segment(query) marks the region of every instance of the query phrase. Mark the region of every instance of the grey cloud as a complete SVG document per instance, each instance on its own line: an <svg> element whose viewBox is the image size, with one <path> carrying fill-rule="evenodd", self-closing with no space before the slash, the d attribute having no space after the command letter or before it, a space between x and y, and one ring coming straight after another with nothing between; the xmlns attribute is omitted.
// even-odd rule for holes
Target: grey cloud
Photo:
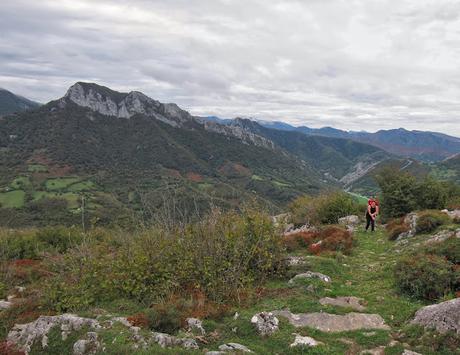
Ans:
<svg viewBox="0 0 460 355"><path fill-rule="evenodd" d="M68 86L78 80L95 81L122 91L139 90L161 101L175 102L198 115L244 116L272 120L283 120L299 125L321 126L330 125L340 128L373 130L402 127L413 129L440 130L447 133L459 135L460 91L458 60L460 49L460 4L446 0L369 1L365 0L317 0L313 1L287 0L133 0L129 1L51 0L19 0L3 3L0 14L0 85L25 96L44 102L63 95Z"/></svg>

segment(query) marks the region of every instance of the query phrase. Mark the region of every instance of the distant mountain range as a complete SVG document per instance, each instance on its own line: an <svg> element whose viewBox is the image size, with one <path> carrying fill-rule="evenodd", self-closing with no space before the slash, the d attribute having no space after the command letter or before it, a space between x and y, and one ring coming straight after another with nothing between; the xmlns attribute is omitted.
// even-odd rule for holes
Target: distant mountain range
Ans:
<svg viewBox="0 0 460 355"><path fill-rule="evenodd" d="M0 116L17 112L20 112L39 107L40 105L39 103L32 101L21 96L15 94L7 90L0 88Z"/></svg>
<svg viewBox="0 0 460 355"><path fill-rule="evenodd" d="M258 199L274 212L283 210L288 202L300 194L314 194L326 188L343 188L365 194L375 190L372 174L379 167L389 164L426 173L432 168L413 160L398 156L371 144L340 136L339 132L352 133L331 129L310 130L305 127L296 128L283 123L258 122L246 119L222 120L216 117L196 117L172 103L162 103L136 91L121 93L93 83L78 82L70 87L63 97L36 108L0 117L0 213L0 225L6 223L2 216L8 216L8 221L15 220L18 225L38 223L41 217L51 219L67 208L61 208L52 213L50 202L63 199L69 211L65 218L72 220L78 217L79 202L84 195L88 201L86 211L91 215L97 215L97 220L106 220L115 217L114 210L135 211L144 215L160 210L165 211L165 202L188 211L199 211L211 206L238 207L244 201ZM436 165L436 170L450 178L457 165L446 159L444 166ZM424 134L449 142L449 149L457 143L453 137L423 132L408 132L418 137ZM6 213L12 207L21 209Z"/></svg>
<svg viewBox="0 0 460 355"><path fill-rule="evenodd" d="M304 126L296 127L283 122L275 121L258 121L259 124L268 128L279 130L300 132L309 135L349 139L359 142L373 145L393 154L404 157L408 157L423 161L430 162L440 161L460 152L460 138L436 132L422 131L409 131L402 128L387 130L382 130L372 133L361 131L347 131L336 129L331 127L315 128L311 128ZM220 119L214 116L204 118L206 119L228 125L232 123L232 119Z"/></svg>

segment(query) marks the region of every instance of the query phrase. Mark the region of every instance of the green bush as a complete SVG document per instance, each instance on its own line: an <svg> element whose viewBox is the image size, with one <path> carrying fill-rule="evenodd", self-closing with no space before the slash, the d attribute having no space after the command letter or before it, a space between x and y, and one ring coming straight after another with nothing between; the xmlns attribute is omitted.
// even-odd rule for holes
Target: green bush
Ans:
<svg viewBox="0 0 460 355"><path fill-rule="evenodd" d="M429 233L433 231L438 227L445 224L449 224L450 220L449 216L445 213L439 211L431 210L426 210L428 211L423 211L417 214L416 233L418 234L425 233Z"/></svg>
<svg viewBox="0 0 460 355"><path fill-rule="evenodd" d="M430 176L426 176L422 181L417 184L416 193L416 197L417 205L422 209L441 209L445 208L448 199L447 190L443 183L437 180Z"/></svg>
<svg viewBox="0 0 460 355"><path fill-rule="evenodd" d="M438 299L451 292L453 289L456 277L453 264L443 257L429 254L418 254L403 258L397 262L394 273L397 287L403 293L418 299L434 300Z"/></svg>
<svg viewBox="0 0 460 355"><path fill-rule="evenodd" d="M433 254L444 257L449 261L454 264L460 265L460 239L454 236L449 238L442 242L429 244L424 250L424 252L429 254Z"/></svg>
<svg viewBox="0 0 460 355"><path fill-rule="evenodd" d="M338 191L339 192L329 192L315 197L303 196L298 198L291 203L289 208L292 218L292 222L297 225L306 223L317 224L337 224L339 218L354 214L359 214L363 213L363 210L355 199L347 193Z"/></svg>
<svg viewBox="0 0 460 355"><path fill-rule="evenodd" d="M66 252L69 248L78 244L82 241L83 238L81 233L80 233L75 229L71 228L59 227L50 227L42 229L36 232L36 237L39 243L43 245L45 249L52 249L57 252L62 253Z"/></svg>
<svg viewBox="0 0 460 355"><path fill-rule="evenodd" d="M42 249L42 246L35 236L35 235L29 232L14 232L12 233L5 233L1 235L0 240L0 256L3 260L20 259L36 259Z"/></svg>
<svg viewBox="0 0 460 355"><path fill-rule="evenodd" d="M77 249L71 249L63 259L49 259L49 267L56 275L50 279L47 297L49 304L61 311L83 308L101 302L114 300L118 298L126 298L149 304L161 301L173 294L182 293L187 289L200 290L209 300L218 302L236 300L245 288L258 284L267 278L285 272L284 249L269 216L263 213L245 209L241 214L215 211L200 222L173 229L156 227L136 236L125 235L119 246L97 242L85 244Z"/></svg>

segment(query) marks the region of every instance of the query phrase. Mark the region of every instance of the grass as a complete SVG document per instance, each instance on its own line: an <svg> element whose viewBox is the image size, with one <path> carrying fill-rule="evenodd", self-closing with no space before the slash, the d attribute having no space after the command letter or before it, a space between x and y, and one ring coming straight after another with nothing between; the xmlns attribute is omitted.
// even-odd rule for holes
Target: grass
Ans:
<svg viewBox="0 0 460 355"><path fill-rule="evenodd" d="M31 182L29 178L24 176L21 176L14 179L10 186L14 189L16 190L20 190L26 187L27 187L31 186Z"/></svg>
<svg viewBox="0 0 460 355"><path fill-rule="evenodd" d="M73 192L88 191L93 190L97 187L96 186L92 181L88 180L87 181L83 181L72 184L67 188L68 191Z"/></svg>
<svg viewBox="0 0 460 355"><path fill-rule="evenodd" d="M0 194L0 205L5 208L20 208L24 205L25 193L23 190L17 190L13 191L1 193Z"/></svg>
<svg viewBox="0 0 460 355"><path fill-rule="evenodd" d="M382 227L378 226L376 233L364 232L360 226L354 236L356 244L350 256L340 254L313 256L308 254L306 250L299 250L293 254L307 257L307 265L297 266L288 272L285 278L269 281L253 301L244 301L240 307L231 308L221 319L204 319L204 326L208 333L213 332L218 335L198 351L186 351L182 349L162 349L155 345L151 345L145 350L132 350L130 335L126 329L118 324L111 329L101 331L100 335L107 347L107 354L184 354L203 353L202 349L217 350L219 345L230 342L240 343L246 346L257 354L357 354L364 350L386 345L385 354L401 355L405 348L427 355L444 354L460 354L442 345L432 345L444 341L442 337L425 337L423 342L417 341L425 332L407 326L415 312L425 304L397 293L394 286L393 269L394 264L403 254L411 252L425 236L418 236L412 239L410 244L403 247L388 239ZM367 303L366 313L375 313L381 315L392 330L368 330L334 333L328 333L309 328L295 328L281 317L279 331L267 338L262 338L257 334L250 321L255 313L280 309L288 309L294 313L323 312L338 314L345 314L353 310L345 308L320 305L319 298L327 297L347 296L362 297ZM118 300L113 302L98 305L98 311L103 309L113 315L127 316L144 312L146 306L130 300ZM321 272L333 278L331 284L325 284L318 280L301 280L293 285L288 284L287 280L297 273L305 272L307 270ZM296 339L294 333L311 337L325 344L314 348L291 348L290 344ZM390 343L398 333L405 333L404 340L390 347ZM63 347L54 346L53 349L70 349L71 342L63 342L57 339ZM78 314L88 317L94 317L94 310L90 309ZM239 318L233 319L234 312L239 312ZM314 287L314 291L306 289L311 283Z"/></svg>
<svg viewBox="0 0 460 355"><path fill-rule="evenodd" d="M308 270L318 271L332 277L332 283L325 285L316 280L303 280L290 287L285 280L270 282L267 286L269 294L279 295L274 297L264 297L248 309L238 311L241 315L238 321L229 316L222 322L207 321L204 325L216 330L223 336L219 344L232 341L244 344L257 353L310 354L343 354L348 351L360 351L388 345L392 339L391 333L405 329L407 323L413 316L416 310L425 304L397 294L395 290L392 269L394 264L399 257L396 244L388 240L382 228L374 233L356 232L355 237L357 244L352 254L348 256L327 257L323 256L308 256L308 265L296 267L289 276ZM257 312L288 308L292 313L323 312L344 314L352 310L336 307L319 305L319 298L325 297L354 296L362 298L368 303L366 313L379 313L393 330L389 331L356 331L330 334L307 328L295 328L281 318L280 331L267 339L260 338L251 326L250 319ZM294 333L310 336L326 344L313 349L291 349L288 345L294 341ZM400 345L386 348L386 354L401 354L404 348ZM444 352L433 352L427 347L416 350L425 354L435 354ZM314 284L315 292L307 292L308 284ZM343 337L354 343L352 350L350 344L342 343ZM306 252L295 253L307 256ZM217 345L209 348L215 350Z"/></svg>
<svg viewBox="0 0 460 355"><path fill-rule="evenodd" d="M48 168L44 165L38 164L32 164L28 165L28 171L31 172L37 173L40 172L48 172Z"/></svg>
<svg viewBox="0 0 460 355"><path fill-rule="evenodd" d="M74 177L64 177L62 178L57 178L47 179L45 185L46 189L50 191L61 190L66 188L73 184L75 184L80 181L80 178Z"/></svg>
<svg viewBox="0 0 460 355"><path fill-rule="evenodd" d="M68 202L68 208L70 209L74 209L80 207L80 197L78 194L71 192L59 193L59 192L37 191L35 191L32 196L35 201L45 198L62 198L67 200Z"/></svg>

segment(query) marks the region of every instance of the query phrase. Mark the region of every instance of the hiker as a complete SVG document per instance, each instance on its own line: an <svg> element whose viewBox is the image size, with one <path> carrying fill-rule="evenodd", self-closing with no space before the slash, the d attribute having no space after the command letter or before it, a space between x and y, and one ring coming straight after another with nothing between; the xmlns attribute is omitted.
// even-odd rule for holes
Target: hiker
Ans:
<svg viewBox="0 0 460 355"><path fill-rule="evenodd" d="M372 199L370 199L368 204L366 214L366 226L365 231L366 229L366 232L371 224L371 231L373 232L375 229L375 220L378 214L379 207L378 206L376 201Z"/></svg>

